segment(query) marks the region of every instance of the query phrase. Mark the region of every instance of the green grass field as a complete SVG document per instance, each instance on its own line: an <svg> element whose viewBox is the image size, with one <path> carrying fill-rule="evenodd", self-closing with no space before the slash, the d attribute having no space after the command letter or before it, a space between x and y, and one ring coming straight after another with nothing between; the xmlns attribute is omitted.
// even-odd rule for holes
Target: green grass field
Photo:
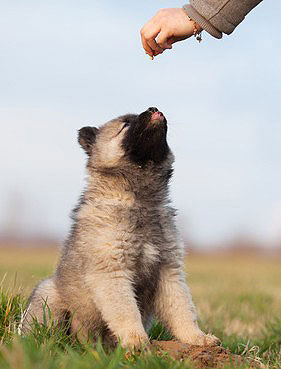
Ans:
<svg viewBox="0 0 281 369"><path fill-rule="evenodd" d="M220 338L223 345L235 353L254 358L264 364L266 368L281 368L281 258L266 258L250 255L202 255L191 255L187 258L186 267L189 282L200 319L200 326L207 332L211 332ZM177 362L167 356L157 357L150 353L127 357L120 347L114 352L106 354L101 347L82 347L72 342L66 334L53 327L35 326L31 335L27 337L17 337L16 330L20 313L33 286L41 279L52 273L57 259L57 251L48 249L10 249L0 249L0 275L1 285L0 306L0 368L20 369L102 368L192 368L191 364L185 361ZM155 326L151 333L152 338L165 338L160 326Z"/></svg>

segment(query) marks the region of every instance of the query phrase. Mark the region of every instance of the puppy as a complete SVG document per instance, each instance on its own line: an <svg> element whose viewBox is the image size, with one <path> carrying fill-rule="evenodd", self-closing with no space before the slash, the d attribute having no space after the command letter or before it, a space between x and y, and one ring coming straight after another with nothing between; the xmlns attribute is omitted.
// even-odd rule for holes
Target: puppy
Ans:
<svg viewBox="0 0 281 369"><path fill-rule="evenodd" d="M169 206L168 186L172 173L173 155L167 143L167 120L157 108L152 107L138 115L130 114L113 119L99 128L87 127L80 129L78 141L87 154L88 184L79 204L73 213L73 226L69 237L64 246L55 274L50 278L42 282L34 289L22 321L22 329L25 333L35 317L39 322L43 322L43 304L47 304L57 322L63 322L66 316L71 316L71 331L81 339L99 336L105 341L120 341L124 347L137 347L149 341L148 332L154 317L164 324L178 341L195 345L213 344L217 338L204 334L199 328L196 321L196 315L190 292L185 281L183 266L183 246L179 239L175 224L175 210Z"/></svg>

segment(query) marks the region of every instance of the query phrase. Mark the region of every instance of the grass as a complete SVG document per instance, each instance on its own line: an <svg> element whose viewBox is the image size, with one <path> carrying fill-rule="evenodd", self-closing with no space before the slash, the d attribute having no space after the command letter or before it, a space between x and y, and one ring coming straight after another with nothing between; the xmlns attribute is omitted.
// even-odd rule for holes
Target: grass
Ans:
<svg viewBox="0 0 281 369"><path fill-rule="evenodd" d="M188 279L200 318L200 326L207 332L211 332L220 338L223 345L235 353L254 358L264 364L266 368L281 368L281 275L280 260L243 255L230 256L220 255L190 255L187 261ZM32 288L38 281L51 273L56 262L57 254L56 250L4 250L0 250L0 278L1 282L0 303L0 369L24 369L103 368L111 369L120 368L162 368L191 368L191 363L175 361L167 356L157 357L150 353L129 356L119 346L113 353L105 352L100 344L95 347L85 347L73 342L66 333L54 326L35 325L30 335L24 338L17 335L17 328L21 313L26 303L26 299ZM170 339L169 335L159 324L155 324L150 333L152 339Z"/></svg>

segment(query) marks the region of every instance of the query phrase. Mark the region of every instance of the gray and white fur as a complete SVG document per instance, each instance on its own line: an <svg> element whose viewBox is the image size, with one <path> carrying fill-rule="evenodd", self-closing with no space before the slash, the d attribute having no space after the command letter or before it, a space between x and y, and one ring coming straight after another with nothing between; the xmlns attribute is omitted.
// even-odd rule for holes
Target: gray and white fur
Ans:
<svg viewBox="0 0 281 369"><path fill-rule="evenodd" d="M87 168L88 172L87 186L73 215L74 222L71 233L62 250L57 268L53 276L41 282L33 291L26 311L22 320L21 328L24 333L28 331L34 317L43 322L43 306L46 302L58 324L71 315L71 332L82 340L92 336L101 336L104 341L120 341L124 347L137 347L149 341L148 332L154 317L164 324L178 341L197 345L212 344L216 340L214 336L204 334L199 328L196 321L196 314L189 289L186 283L183 268L183 246L179 239L175 223L175 210L169 206L168 187L174 159L166 140L167 124L165 117L154 107L138 115L129 114L110 121L99 128L85 127L79 131L79 142L88 156Z"/></svg>

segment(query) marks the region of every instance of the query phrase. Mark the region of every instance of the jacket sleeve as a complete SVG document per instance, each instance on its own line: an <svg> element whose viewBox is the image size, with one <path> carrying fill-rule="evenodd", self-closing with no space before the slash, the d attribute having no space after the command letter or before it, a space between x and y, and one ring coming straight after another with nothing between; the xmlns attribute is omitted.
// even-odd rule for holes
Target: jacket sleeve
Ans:
<svg viewBox="0 0 281 369"><path fill-rule="evenodd" d="M217 38L222 38L222 33L231 34L239 23L242 22L245 17L253 8L259 4L263 0L190 0L190 4L183 5L183 8L187 15L211 35Z"/></svg>

